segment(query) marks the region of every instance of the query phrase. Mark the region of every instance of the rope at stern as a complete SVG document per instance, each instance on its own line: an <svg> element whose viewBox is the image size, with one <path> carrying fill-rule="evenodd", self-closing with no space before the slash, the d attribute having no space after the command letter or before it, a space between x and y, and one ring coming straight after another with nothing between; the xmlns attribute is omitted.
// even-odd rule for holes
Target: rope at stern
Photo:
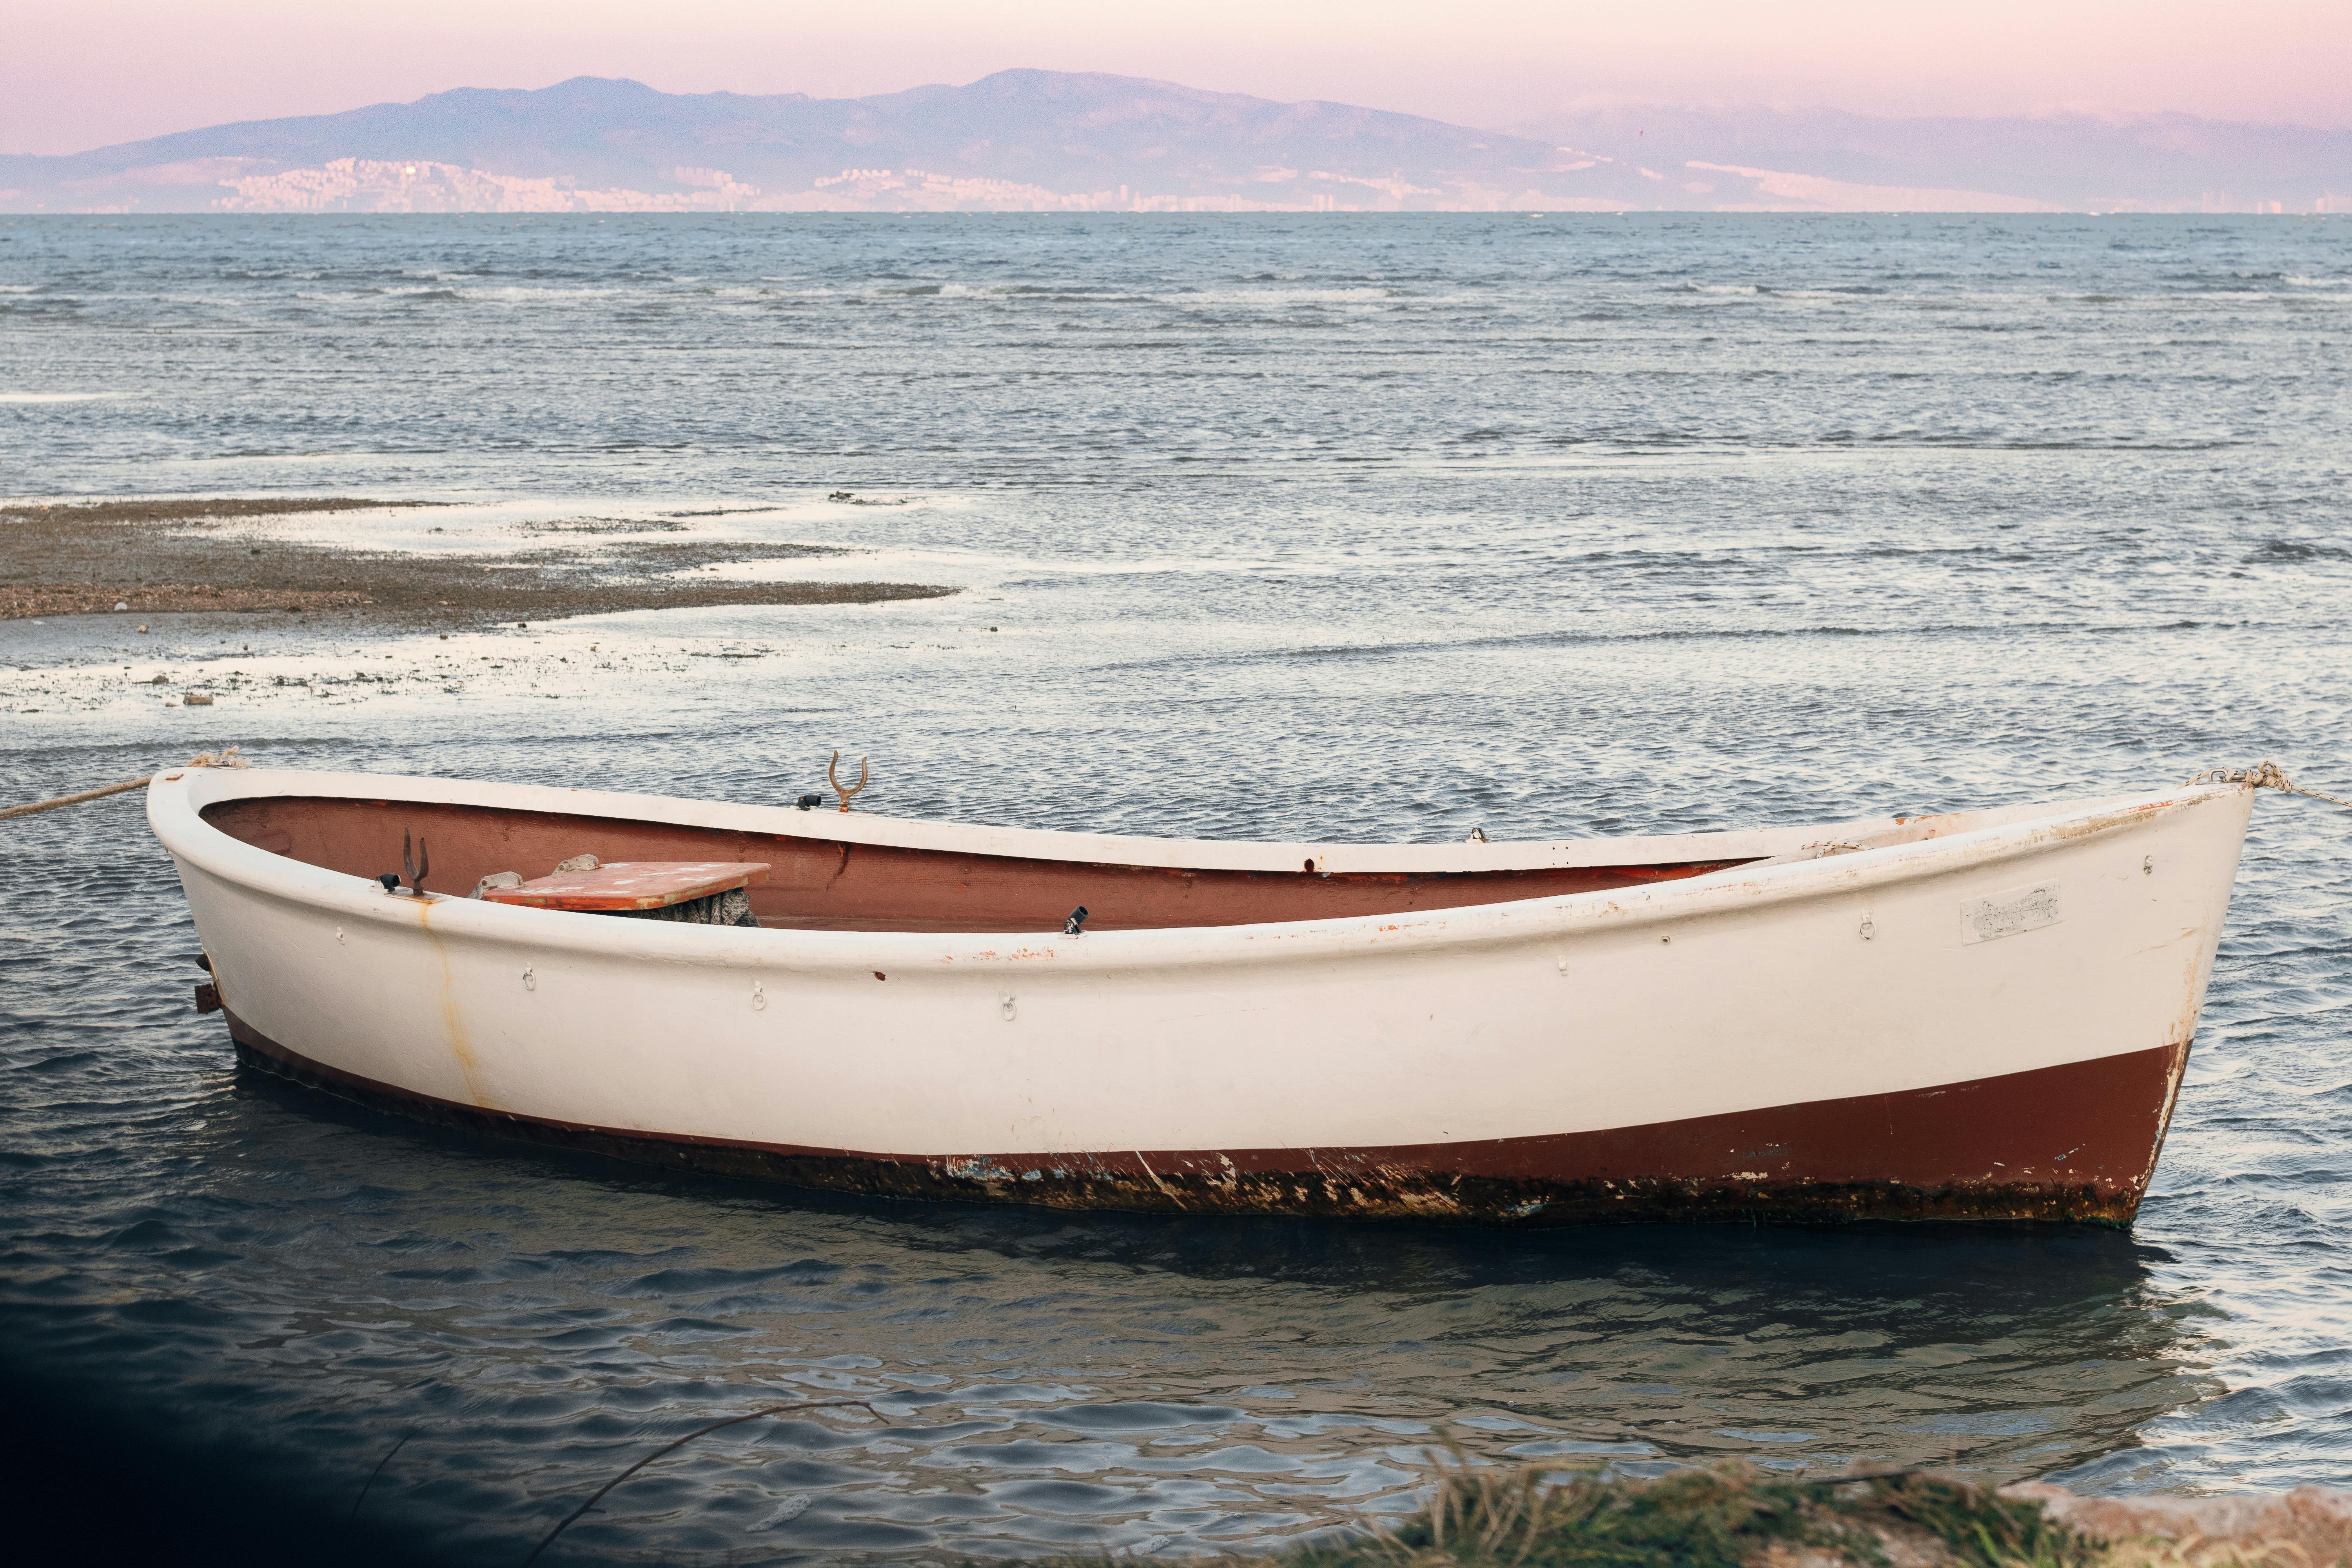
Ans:
<svg viewBox="0 0 2352 1568"><path fill-rule="evenodd" d="M142 787L152 781L150 775L60 797L0 809L0 820L33 815L120 794ZM184 766L239 769L250 766L235 747L231 746L219 752L205 752L191 759Z"/></svg>
<svg viewBox="0 0 2352 1568"><path fill-rule="evenodd" d="M2269 788L2290 794L2299 794L2342 806L2352 807L2352 801L2305 787L2294 782L2273 763L2266 760L2254 768L2235 770L2220 768L2205 770L2188 779L2184 787L2209 783L2242 784L2259 788Z"/></svg>

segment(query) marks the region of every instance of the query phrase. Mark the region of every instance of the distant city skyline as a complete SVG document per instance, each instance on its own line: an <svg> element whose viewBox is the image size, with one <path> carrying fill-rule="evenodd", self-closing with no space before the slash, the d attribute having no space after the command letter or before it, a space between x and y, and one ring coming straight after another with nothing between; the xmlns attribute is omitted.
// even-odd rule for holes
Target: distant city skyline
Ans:
<svg viewBox="0 0 2352 1568"><path fill-rule="evenodd" d="M18 0L0 69L0 153L63 153L226 121L334 111L464 86L541 88L576 75L629 76L670 92L803 93L836 98L967 81L1013 66L1132 74L1287 100L1328 99L1493 128L1601 102L1813 105L1881 115L2131 114L2174 110L2239 121L2352 128L2352 34L2339 0L1991 0L1933 11L1853 0L1796 0L1769 7L1722 0L1664 0L1635 14L1583 0L1464 0L1446 7L1385 0L1296 0L1282 7L1221 0L1105 8L1074 0L1021 0L981 13L940 0L677 1L658 12L616 0L352 0L330 12L289 0L221 0L194 7L145 0Z"/></svg>

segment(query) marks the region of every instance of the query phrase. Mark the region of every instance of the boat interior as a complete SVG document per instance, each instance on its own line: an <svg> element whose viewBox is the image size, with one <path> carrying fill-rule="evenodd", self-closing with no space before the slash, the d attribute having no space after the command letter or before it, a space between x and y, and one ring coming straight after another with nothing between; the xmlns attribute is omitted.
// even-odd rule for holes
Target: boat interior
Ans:
<svg viewBox="0 0 2352 1568"><path fill-rule="evenodd" d="M817 822L807 836L771 834L568 814L460 805L308 796L268 796L221 801L203 809L207 823L240 842L310 865L369 879L403 872L407 842L426 847L425 890L465 897L485 878L505 871L539 879L572 858L588 855L605 862L759 862L770 867L766 881L747 890L761 927L806 930L980 933L1058 931L1076 908L1086 907L1087 931L1280 922L1458 908L1676 880L1746 863L1737 860L1442 873L1323 873L1134 867L853 843L824 837Z"/></svg>

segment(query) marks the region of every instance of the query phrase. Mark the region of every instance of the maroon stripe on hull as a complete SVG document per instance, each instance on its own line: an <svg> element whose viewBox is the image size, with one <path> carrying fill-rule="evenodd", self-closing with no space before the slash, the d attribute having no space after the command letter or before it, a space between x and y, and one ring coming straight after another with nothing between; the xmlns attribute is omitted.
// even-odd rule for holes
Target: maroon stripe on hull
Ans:
<svg viewBox="0 0 2352 1568"><path fill-rule="evenodd" d="M418 1095L318 1063L260 1035L229 1011L226 1016L243 1062L376 1109L654 1165L887 1196L1133 1211L1248 1213L1528 1226L1709 1220L2019 1219L2129 1225L2158 1159L2189 1051L2186 1044L1915 1090L1817 1101L1607 1131L1465 1142L1378 1147L937 1156L876 1153L648 1132L556 1121Z"/></svg>

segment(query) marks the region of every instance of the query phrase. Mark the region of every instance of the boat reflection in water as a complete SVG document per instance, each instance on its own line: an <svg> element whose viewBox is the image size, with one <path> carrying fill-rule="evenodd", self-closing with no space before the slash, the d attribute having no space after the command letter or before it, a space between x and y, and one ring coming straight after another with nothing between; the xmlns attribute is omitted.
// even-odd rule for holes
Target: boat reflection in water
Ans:
<svg viewBox="0 0 2352 1568"><path fill-rule="evenodd" d="M1999 1224L1639 1226L1531 1231L1349 1225L1277 1217L1096 1215L826 1195L542 1152L365 1112L247 1070L209 1100L178 1156L196 1173L152 1243L215 1256L174 1321L121 1316L106 1337L104 1377L159 1391L158 1415L173 1424L234 1408L243 1439L299 1431L302 1448L238 1460L237 1484L348 1504L361 1479L406 1434L366 1505L377 1526L435 1549L516 1556L624 1464L700 1425L784 1398L868 1396L882 1417L756 1422L704 1437L617 1490L563 1538L575 1552L1047 1552L1089 1542L1168 1550L1266 1539L1410 1504L1441 1436L1498 1460L1605 1458L1644 1468L1732 1455L1822 1468L1926 1462L1995 1480L2046 1474L2130 1449L2135 1430L2208 1392L2193 1337L2147 1282L2145 1248L2116 1229Z"/></svg>

